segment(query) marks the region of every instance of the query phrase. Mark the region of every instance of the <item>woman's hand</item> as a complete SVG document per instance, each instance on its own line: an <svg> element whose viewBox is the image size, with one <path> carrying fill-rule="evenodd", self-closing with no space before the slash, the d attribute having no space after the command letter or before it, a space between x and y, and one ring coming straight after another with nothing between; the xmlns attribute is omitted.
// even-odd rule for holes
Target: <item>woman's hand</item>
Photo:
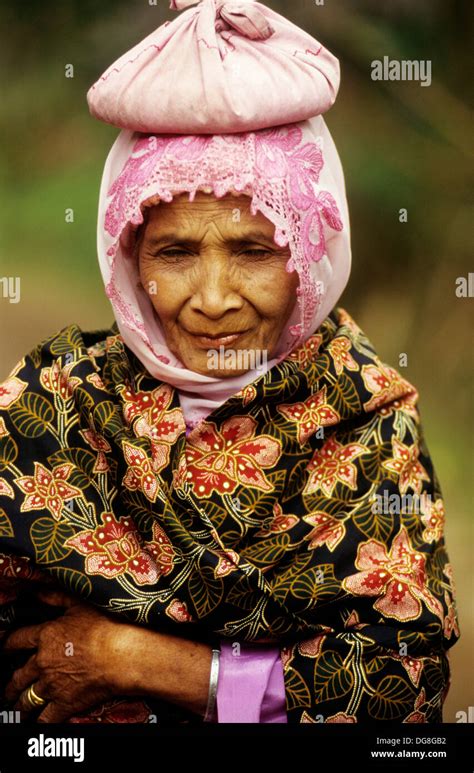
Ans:
<svg viewBox="0 0 474 773"><path fill-rule="evenodd" d="M207 699L211 654L211 648L203 644L156 632L116 620L90 606L61 593L48 591L41 594L41 599L49 603L68 607L63 615L55 620L18 629L7 638L4 647L6 652L22 649L36 649L24 666L15 671L5 691L5 697L11 702L16 701L14 708L29 713L34 710L26 697L26 691L33 683L36 694L47 701L38 717L37 722L61 722L117 695L154 696L176 703L192 711L204 714Z"/></svg>

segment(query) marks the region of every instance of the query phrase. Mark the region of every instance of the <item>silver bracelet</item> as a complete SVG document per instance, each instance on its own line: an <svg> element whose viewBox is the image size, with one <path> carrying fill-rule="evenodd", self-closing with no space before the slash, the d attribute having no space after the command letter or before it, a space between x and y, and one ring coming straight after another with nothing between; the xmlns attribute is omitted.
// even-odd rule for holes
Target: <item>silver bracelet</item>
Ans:
<svg viewBox="0 0 474 773"><path fill-rule="evenodd" d="M212 655L210 675L208 698L206 710L203 722L211 722L214 718L216 705L219 670L220 649L212 649Z"/></svg>

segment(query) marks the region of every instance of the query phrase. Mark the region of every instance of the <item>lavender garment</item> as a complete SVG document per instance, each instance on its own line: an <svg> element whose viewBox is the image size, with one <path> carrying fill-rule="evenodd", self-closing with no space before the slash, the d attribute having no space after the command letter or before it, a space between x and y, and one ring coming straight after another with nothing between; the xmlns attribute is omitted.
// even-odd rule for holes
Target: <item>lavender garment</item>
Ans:
<svg viewBox="0 0 474 773"><path fill-rule="evenodd" d="M238 651L234 643L222 640L217 697L217 714L219 723L287 723L285 690L283 672L279 648L273 647L251 646L240 644Z"/></svg>

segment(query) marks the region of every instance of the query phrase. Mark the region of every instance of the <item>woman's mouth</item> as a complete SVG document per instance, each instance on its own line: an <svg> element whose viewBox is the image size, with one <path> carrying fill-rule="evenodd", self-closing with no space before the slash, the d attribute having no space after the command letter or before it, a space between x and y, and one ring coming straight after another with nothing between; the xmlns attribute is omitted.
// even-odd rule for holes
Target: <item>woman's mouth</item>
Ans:
<svg viewBox="0 0 474 773"><path fill-rule="evenodd" d="M208 349L223 346L228 346L236 342L247 330L239 331L228 333L223 332L216 334L200 334L190 333L197 346Z"/></svg>

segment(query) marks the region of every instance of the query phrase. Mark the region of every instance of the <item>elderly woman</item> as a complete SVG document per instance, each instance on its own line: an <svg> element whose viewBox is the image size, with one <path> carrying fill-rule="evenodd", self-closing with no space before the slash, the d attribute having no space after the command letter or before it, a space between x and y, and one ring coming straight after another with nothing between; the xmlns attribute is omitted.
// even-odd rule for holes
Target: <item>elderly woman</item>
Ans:
<svg viewBox="0 0 474 773"><path fill-rule="evenodd" d="M444 512L440 489L421 433L415 388L381 360L349 314L337 306L350 270L349 224L341 163L321 114L334 100L338 83L337 61L316 41L261 4L203 1L160 29L108 69L88 95L92 113L122 128L104 168L99 211L99 261L116 319L110 330L85 332L73 323L44 341L23 358L0 388L0 627L3 632L0 693L4 708L16 708L37 722L360 722L365 721L440 722L449 682L448 648L459 638L450 567L444 545ZM269 74L291 86L283 102L265 86ZM216 56L227 77L246 86L237 94L216 72ZM159 79L159 101L151 86Z"/></svg>

